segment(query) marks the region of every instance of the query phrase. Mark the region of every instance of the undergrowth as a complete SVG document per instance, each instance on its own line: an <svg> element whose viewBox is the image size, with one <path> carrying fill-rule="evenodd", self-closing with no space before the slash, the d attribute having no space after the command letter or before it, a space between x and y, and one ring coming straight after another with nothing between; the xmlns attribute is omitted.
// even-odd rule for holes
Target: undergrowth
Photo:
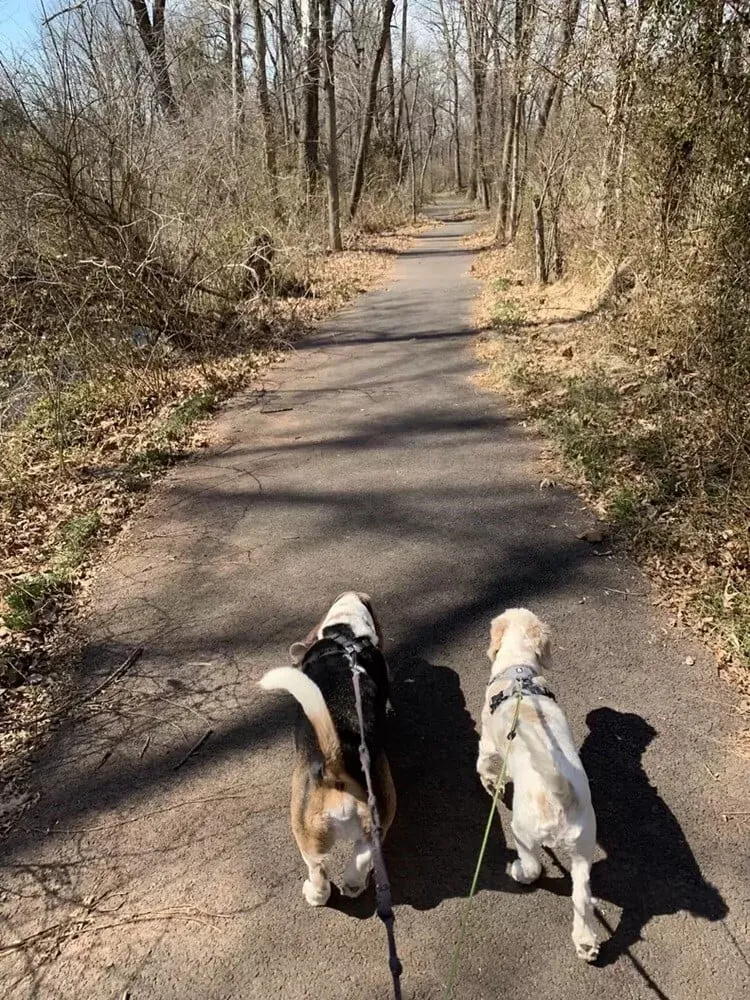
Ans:
<svg viewBox="0 0 750 1000"><path fill-rule="evenodd" d="M689 330L696 318L683 301L679 338L654 323L654 298L607 310L584 322L550 324L544 301L550 292L503 278L485 283L482 320L522 313L530 319L522 330L499 324L499 334L483 341L479 352L489 363L486 383L512 396L552 439L563 467L595 507L646 566L677 616L712 640L722 669L746 690L750 685L750 599L747 585L750 566L750 482L742 433L743 421L737 410L747 406L746 396L734 400L718 389L690 348ZM508 272L513 274L513 257L507 253Z"/></svg>

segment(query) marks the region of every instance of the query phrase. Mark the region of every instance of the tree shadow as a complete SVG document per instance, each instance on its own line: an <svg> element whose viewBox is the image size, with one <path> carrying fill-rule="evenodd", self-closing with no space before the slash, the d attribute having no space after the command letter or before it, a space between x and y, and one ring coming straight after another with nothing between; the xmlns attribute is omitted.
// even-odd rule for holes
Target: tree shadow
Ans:
<svg viewBox="0 0 750 1000"><path fill-rule="evenodd" d="M590 712L587 717L589 733L581 749L581 758L589 778L598 831L598 840L608 858L595 864L592 871L593 895L607 900L622 909L620 921L611 937L602 946L598 965L606 966L613 963L641 939L642 931L653 917L685 911L709 921L718 921L728 913L728 908L718 890L705 880L677 819L651 783L643 765L643 755L658 732L639 715L603 707Z"/></svg>

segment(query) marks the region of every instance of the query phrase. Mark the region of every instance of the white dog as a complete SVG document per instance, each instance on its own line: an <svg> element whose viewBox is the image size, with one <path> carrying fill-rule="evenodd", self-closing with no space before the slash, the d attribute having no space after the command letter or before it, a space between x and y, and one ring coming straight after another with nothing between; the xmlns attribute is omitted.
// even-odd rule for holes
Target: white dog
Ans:
<svg viewBox="0 0 750 1000"><path fill-rule="evenodd" d="M570 854L574 916L572 937L578 957L590 962L599 957L590 887L590 868L596 841L596 825L587 777L579 758L567 721L541 673L550 660L549 630L533 613L524 609L511 609L492 620L488 655L493 665L484 703L477 769L485 789L493 796L504 753L508 754L506 780L513 782L513 811L511 827L519 856L509 872L518 883L533 883L541 874L540 850L543 846L566 849ZM508 739L517 703L514 692L522 692L516 736L509 743Z"/></svg>

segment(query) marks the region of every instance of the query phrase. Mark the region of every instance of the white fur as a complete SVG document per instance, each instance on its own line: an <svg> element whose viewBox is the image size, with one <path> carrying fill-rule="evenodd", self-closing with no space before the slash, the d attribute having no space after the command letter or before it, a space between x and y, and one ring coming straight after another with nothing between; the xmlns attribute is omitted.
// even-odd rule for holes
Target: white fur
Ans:
<svg viewBox="0 0 750 1000"><path fill-rule="evenodd" d="M292 694L299 703L307 716L312 721L323 716L329 716L329 712L322 694L317 684L301 671L291 667L280 667L269 670L259 681L259 686L266 690L284 690Z"/></svg>
<svg viewBox="0 0 750 1000"><path fill-rule="evenodd" d="M490 714L490 698L504 690L512 690L514 666L529 666L544 685L541 668L549 656L549 632L534 614L524 609L511 609L492 621L490 654L493 664L483 711L477 770L486 790L493 796L504 752L508 751L506 780L513 782L513 813L511 826L519 857L511 867L510 875L518 882L531 883L541 875L540 848L562 848L570 852L574 915L572 938L579 957L592 962L599 956L589 881L591 864L596 842L596 825L588 782L566 719L560 706L549 697L527 695L523 698L515 740L507 741L515 710L515 699L509 698Z"/></svg>
<svg viewBox="0 0 750 1000"><path fill-rule="evenodd" d="M342 594L334 601L318 629L318 639L322 638L324 629L336 625L349 625L357 638L369 637L375 646L379 645L378 637L373 619L367 607L356 592L350 591Z"/></svg>

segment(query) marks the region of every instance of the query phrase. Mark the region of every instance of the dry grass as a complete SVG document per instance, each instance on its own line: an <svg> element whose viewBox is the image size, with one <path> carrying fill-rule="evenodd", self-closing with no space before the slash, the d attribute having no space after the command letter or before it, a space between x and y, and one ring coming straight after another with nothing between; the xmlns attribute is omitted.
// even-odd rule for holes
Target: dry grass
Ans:
<svg viewBox="0 0 750 1000"><path fill-rule="evenodd" d="M560 322L590 309L597 303L608 276L599 274L539 289L512 250L489 250L479 256L474 272L485 282L476 317L479 328L498 331L480 338L479 355L489 365L482 382L508 396L539 423L551 440L556 467L580 490L601 517L614 525L655 582L658 601L670 609L675 623L684 623L699 633L716 652L719 671L745 694L750 694L750 609L748 587L750 510L744 503L740 481L735 493L727 470L710 468L711 458L720 455L721 415L716 416L716 401L667 338L644 337L645 315L654 310L654 300L640 295L612 305L584 321Z"/></svg>

